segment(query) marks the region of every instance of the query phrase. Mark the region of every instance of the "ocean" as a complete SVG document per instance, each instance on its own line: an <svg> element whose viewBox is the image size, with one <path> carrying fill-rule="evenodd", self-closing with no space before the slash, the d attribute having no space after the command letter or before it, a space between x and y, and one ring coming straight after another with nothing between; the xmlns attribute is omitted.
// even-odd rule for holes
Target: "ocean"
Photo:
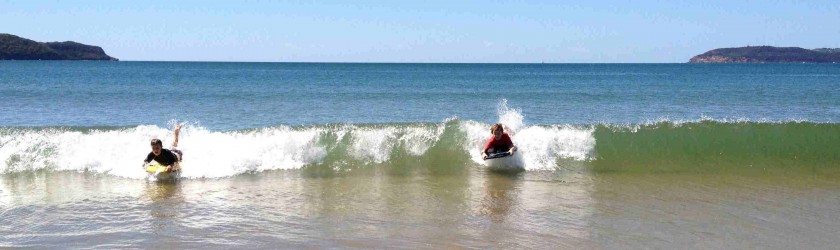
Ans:
<svg viewBox="0 0 840 250"><path fill-rule="evenodd" d="M77 248L514 248L543 249L572 248L832 248L840 242L835 236L840 210L840 64L445 64L1 61L0 74L0 247ZM161 139L168 148L176 124L184 124L178 148L184 152L183 171L176 181L154 181L140 168L152 138ZM493 123L503 123L519 149L522 170L498 172L485 167L479 153Z"/></svg>

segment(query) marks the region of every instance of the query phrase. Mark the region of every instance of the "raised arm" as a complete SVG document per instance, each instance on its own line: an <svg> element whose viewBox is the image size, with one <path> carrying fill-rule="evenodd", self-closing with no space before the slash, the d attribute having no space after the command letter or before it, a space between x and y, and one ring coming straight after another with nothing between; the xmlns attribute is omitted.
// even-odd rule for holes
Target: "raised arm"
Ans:
<svg viewBox="0 0 840 250"><path fill-rule="evenodd" d="M172 144L172 148L176 148L178 145L179 139L179 135L180 129L181 129L183 125L181 124L177 124L174 130L174 139Z"/></svg>

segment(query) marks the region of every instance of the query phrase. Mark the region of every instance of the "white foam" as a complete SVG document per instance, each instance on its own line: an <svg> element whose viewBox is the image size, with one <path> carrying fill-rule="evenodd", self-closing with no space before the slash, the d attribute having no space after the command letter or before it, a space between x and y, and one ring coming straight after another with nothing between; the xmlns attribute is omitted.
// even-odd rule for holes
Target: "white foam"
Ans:
<svg viewBox="0 0 840 250"><path fill-rule="evenodd" d="M154 126L140 126L121 130L81 132L56 130L28 131L0 136L0 159L6 159L0 163L0 172L17 172L31 170L48 169L60 171L70 170L103 173L130 178L145 178L145 173L141 170L143 158L150 152L149 139L154 138L162 139L167 149L174 138L171 130ZM316 144L321 129L296 130L286 127L270 128L248 132L212 132L199 127L188 126L182 129L179 148L184 152L184 166L182 177L190 178L231 176L243 172L295 168L323 160L326 150Z"/></svg>
<svg viewBox="0 0 840 250"><path fill-rule="evenodd" d="M128 152L149 152L149 138L163 137L169 132L164 129L152 126L140 126L132 129L105 131L92 131L88 133L55 129L25 131L21 133L11 133L0 136L0 159L6 159L0 163L0 172L15 172L45 169L87 171L106 173L129 178L142 178L143 174L141 170L144 153L132 154Z"/></svg>
<svg viewBox="0 0 840 250"><path fill-rule="evenodd" d="M396 132L396 128L382 128L380 129L360 129L352 132L353 138L353 143L351 149L351 155L358 159L363 159L377 163L381 163L386 161L389 159L390 153L395 145Z"/></svg>
<svg viewBox="0 0 840 250"><path fill-rule="evenodd" d="M343 139L350 139L346 155L362 162L379 163L389 161L393 148L402 146L410 155L422 155L438 140L445 126L400 126L362 127L358 126L295 128L283 126L247 131L236 131L228 132L210 131L195 125L188 125L182 129L178 147L184 154L182 178L213 178L230 176L242 173L282 169L296 169L311 164L323 163L327 156L328 147L347 142ZM150 151L149 141L153 138L161 139L167 149L174 138L171 129L154 126L139 126L134 128L116 130L83 132L58 129L44 130L21 130L0 135L0 173L18 172L45 169L60 171L89 171L129 178L143 179L147 176L141 171L142 161ZM336 134L336 141L319 141L327 133Z"/></svg>
<svg viewBox="0 0 840 250"><path fill-rule="evenodd" d="M397 126L378 128L368 128L354 127L351 133L353 140L351 155L355 158L369 161L377 163L382 163L390 160L390 153L398 146L404 148L409 154L417 156L424 154L440 137L443 132L444 126L440 125L435 127L411 127Z"/></svg>
<svg viewBox="0 0 840 250"><path fill-rule="evenodd" d="M352 125L304 127L298 128L283 126L244 131L210 131L196 124L190 124L182 129L179 148L184 154L182 178L213 178L231 176L241 173L283 169L297 169L307 165L324 163L331 150L347 150L338 157L348 157L364 163L383 163L389 161L396 147L411 155L418 156L425 154L434 144L439 142L446 126L453 119L448 119L441 124L356 126ZM87 171L137 179L145 178L146 174L141 169L142 161L150 151L149 140L155 138L162 139L167 149L173 140L172 128L163 128L155 126L139 126L132 128L83 132L65 129L9 129L0 131L0 173L18 172L44 169L62 171ZM519 110L507 108L507 101L501 101L499 108L499 122L503 123L519 149L523 164L528 170L555 169L557 159L591 160L595 143L592 127L583 128L571 126L530 126L524 123L524 117ZM472 121L462 121L459 129L465 133L466 141L458 142L476 163L483 163L479 152L490 136L489 130L490 124Z"/></svg>
<svg viewBox="0 0 840 250"><path fill-rule="evenodd" d="M522 164L526 170L548 170L556 168L556 160L561 159L570 159L580 161L590 160L594 155L595 140L594 135L594 127L581 128L568 125L542 126L527 126L524 121L524 117L519 109L512 109L507 106L507 100L501 100L498 111L499 122L505 126L505 131L510 134L521 155ZM485 160L481 159L481 150L492 134L489 132L490 124L484 124L477 122L465 122L462 129L467 133L468 142L463 145L475 163L483 164Z"/></svg>
<svg viewBox="0 0 840 250"><path fill-rule="evenodd" d="M524 125L524 117L520 109L513 109L508 107L506 99L502 99L499 104L497 111L499 118L499 123L502 123L509 134L514 134L521 129Z"/></svg>
<svg viewBox="0 0 840 250"><path fill-rule="evenodd" d="M289 127L276 127L244 132L213 132L200 128L183 131L178 148L184 152L183 169L182 177L193 178L205 177L210 178L230 176L246 172L256 172L270 170L299 168L307 164L322 162L326 154L326 149L322 146L318 145L317 140L323 129L314 128L302 130L295 130Z"/></svg>

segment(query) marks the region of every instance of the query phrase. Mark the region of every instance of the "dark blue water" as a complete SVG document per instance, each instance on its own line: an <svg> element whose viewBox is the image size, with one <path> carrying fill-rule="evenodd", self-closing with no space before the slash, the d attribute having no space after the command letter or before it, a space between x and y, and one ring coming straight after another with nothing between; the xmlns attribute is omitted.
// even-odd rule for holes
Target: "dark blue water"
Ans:
<svg viewBox="0 0 840 250"><path fill-rule="evenodd" d="M527 124L645 123L654 120L696 120L704 117L731 120L840 122L840 64L737 64L715 65L689 64L382 64L140 62L53 61L3 61L0 67L0 126L129 126L145 124L161 125L173 120L197 123L211 130L228 130L283 125L309 125L335 123L378 123L439 122L451 117L490 123L497 119L496 109L502 100L507 100L509 107L521 110Z"/></svg>

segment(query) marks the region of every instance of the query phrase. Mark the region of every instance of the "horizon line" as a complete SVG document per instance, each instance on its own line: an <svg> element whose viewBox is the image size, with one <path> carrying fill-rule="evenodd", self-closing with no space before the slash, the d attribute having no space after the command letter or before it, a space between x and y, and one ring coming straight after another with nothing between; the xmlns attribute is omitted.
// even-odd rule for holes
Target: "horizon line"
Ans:
<svg viewBox="0 0 840 250"><path fill-rule="evenodd" d="M372 61L368 62L360 61L214 61L210 60L204 61L199 60L195 61L181 60L124 60L120 59L119 61L111 61L114 62L184 62L207 63L299 63L304 64L308 63L317 64L321 63L348 64L686 64L689 62L400 62L378 61ZM100 61L98 60L38 60L41 61ZM26 60L18 60L22 62Z"/></svg>

